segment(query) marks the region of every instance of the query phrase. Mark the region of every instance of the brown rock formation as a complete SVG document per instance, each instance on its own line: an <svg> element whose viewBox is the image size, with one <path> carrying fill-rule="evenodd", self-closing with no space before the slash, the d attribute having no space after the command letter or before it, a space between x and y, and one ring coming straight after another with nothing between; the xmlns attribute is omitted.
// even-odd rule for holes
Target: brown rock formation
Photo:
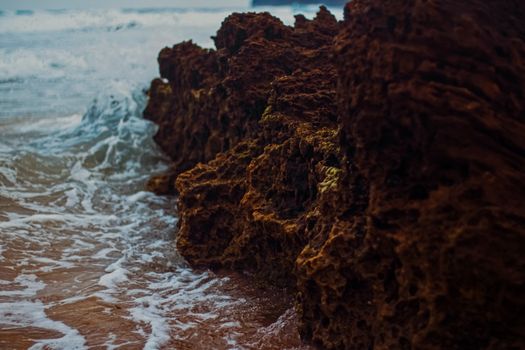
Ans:
<svg viewBox="0 0 525 350"><path fill-rule="evenodd" d="M329 349L525 349L525 128L525 4L519 1L355 0L346 6L344 23L338 23L324 8L312 22L299 15L293 29L267 14L235 14L227 18L215 38L217 51L204 50L188 42L160 52L161 76L169 81L154 80L145 116L161 125L156 140L174 160L174 173L151 182L163 192L173 191L174 178L179 192L179 250L192 263L254 271L274 282L291 286L296 290L303 337Z"/></svg>
<svg viewBox="0 0 525 350"><path fill-rule="evenodd" d="M198 163L212 160L217 154L228 150L245 138L255 137L260 129L258 122L266 106L272 81L279 77L288 75L296 70L321 64L328 59L320 56L318 48L329 45L338 28L335 18L324 7L315 21L308 21L299 15L297 29L283 25L281 21L266 13L233 14L226 19L214 39L218 51L205 50L189 41L162 50L159 56L160 74L168 83L156 78L151 84L149 103L144 113L145 117L157 123L160 127L155 139L173 160L176 175L191 168Z"/></svg>

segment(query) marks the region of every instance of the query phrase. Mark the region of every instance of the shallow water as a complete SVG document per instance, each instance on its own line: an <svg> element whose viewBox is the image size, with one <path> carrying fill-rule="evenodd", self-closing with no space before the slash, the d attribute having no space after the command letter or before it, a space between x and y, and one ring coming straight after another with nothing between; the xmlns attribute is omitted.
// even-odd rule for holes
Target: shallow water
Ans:
<svg viewBox="0 0 525 350"><path fill-rule="evenodd" d="M299 345L293 326L295 316L285 309L291 306L283 291L275 290L258 291L245 277L192 270L177 254L174 245L176 218L174 198L156 196L142 190L149 175L166 168L166 160L151 141L155 127L139 116L145 101L142 91L128 94L115 86L110 96L97 99L85 115L13 121L1 126L3 136L0 146L0 347L8 349L69 349L96 348L151 349L166 348L189 349L236 348L248 347L275 332L275 338L267 347L278 349L273 344L283 336L288 337L286 346ZM280 324L287 327L286 332L279 331Z"/></svg>
<svg viewBox="0 0 525 350"><path fill-rule="evenodd" d="M204 46L211 46L210 36L229 12L247 9L150 9L2 11L0 15L0 349L293 349L302 349L295 326L295 313L284 291L255 286L246 277L229 273L215 273L191 269L177 253L174 245L177 217L174 198L156 196L143 190L150 175L164 170L169 162L151 139L156 127L142 118L147 84L157 73L156 56L160 48L190 38ZM275 9L286 22L292 22L293 8Z"/></svg>

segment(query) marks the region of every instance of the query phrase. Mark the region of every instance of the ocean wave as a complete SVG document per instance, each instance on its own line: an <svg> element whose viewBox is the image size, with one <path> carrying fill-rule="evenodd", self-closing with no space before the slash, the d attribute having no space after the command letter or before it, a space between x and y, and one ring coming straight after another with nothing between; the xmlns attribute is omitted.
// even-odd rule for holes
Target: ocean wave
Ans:
<svg viewBox="0 0 525 350"><path fill-rule="evenodd" d="M129 8L105 10L47 10L27 11L22 14L8 10L3 13L4 17L0 23L0 33L14 33L68 31L106 31L129 30L138 28L167 27L171 26L208 27L212 30L227 16L232 12L247 11L251 8L230 7L203 8ZM293 24L295 14L302 13L308 17L313 17L318 10L318 6L312 5L301 5L303 6L267 7L256 7L255 11L268 11L280 18L286 23ZM331 9L338 18L342 17L342 9Z"/></svg>
<svg viewBox="0 0 525 350"><path fill-rule="evenodd" d="M0 24L0 33L15 33L71 31L107 31L130 30L138 28L166 27L189 23L195 27L206 27L220 22L231 10L201 11L176 9L168 11L148 9L138 10L125 9L127 10L105 10L64 11L59 12L53 11L35 11L24 16L6 12Z"/></svg>
<svg viewBox="0 0 525 350"><path fill-rule="evenodd" d="M145 96L142 88L122 82L113 82L95 98L85 114L34 120L22 119L7 126L5 138L13 140L27 139L18 147L4 147L0 162L0 197L5 205L0 207L0 214L8 220L0 220L0 235L2 259L16 259L10 263L20 271L7 290L0 288L0 319L14 327L35 327L64 334L62 338L37 340L31 349L85 348L86 340L76 329L47 317L44 310L56 306L39 300L34 301L40 291L52 286L48 280L37 277L65 274L86 265L97 271L95 280L80 276L70 281L62 281L61 294L72 303L94 298L110 303L119 303L120 285L129 282L128 276L136 281L140 278L136 273L152 262L171 264L170 252L161 252L169 247L176 219L170 211L174 206L170 199L157 197L151 193L142 191L146 179L151 173L165 169L165 159L151 139L156 127L141 117ZM142 328L148 343L162 344L166 339L157 325L149 335L148 325L142 323L137 306L130 312L136 314L134 318ZM149 318L160 325L165 321L159 310ZM13 256L5 257L5 252L20 246L26 247ZM147 235L152 229L152 221L160 234L155 240ZM101 272L99 266L106 266Z"/></svg>
<svg viewBox="0 0 525 350"><path fill-rule="evenodd" d="M66 50L54 49L53 50L47 49L36 51L33 49L20 48L14 49L0 48L0 76L3 77L2 84L12 84L28 78L33 78L41 76L50 79L54 79L63 77L70 71L87 70L88 66L84 58Z"/></svg>
<svg viewBox="0 0 525 350"><path fill-rule="evenodd" d="M30 16L34 14L35 13L31 10L16 10L15 12L16 16Z"/></svg>

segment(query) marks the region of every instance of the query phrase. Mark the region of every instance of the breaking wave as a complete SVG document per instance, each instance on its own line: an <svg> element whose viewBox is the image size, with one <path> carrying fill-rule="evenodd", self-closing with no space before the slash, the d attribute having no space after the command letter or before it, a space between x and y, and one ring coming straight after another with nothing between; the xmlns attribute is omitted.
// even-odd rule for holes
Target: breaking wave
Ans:
<svg viewBox="0 0 525 350"><path fill-rule="evenodd" d="M85 348L93 341L82 325L77 325L75 320L67 319L59 321L49 316L74 308L82 311L84 306L103 305L101 313L112 313L113 309L118 311L116 317L138 336L134 342L147 349L156 349L170 341L184 342L203 322L212 320L217 329L232 322L228 310L247 302L220 291L220 286L228 283L229 278L219 278L209 273L190 270L176 254L173 235L176 222L173 199L159 197L143 190L144 183L151 174L165 169L166 160L151 140L156 127L139 116L145 102L143 89L129 89L123 84L115 83L95 99L86 114L12 123L3 130L8 140L26 140L20 145L2 141L0 167L0 259L2 267L15 266L10 278L0 279L0 323L12 327L41 329L59 333L58 337L39 339L31 349ZM130 342L116 329L95 340L111 347ZM225 332L224 337L232 337L232 332ZM233 340L224 338L225 344Z"/></svg>

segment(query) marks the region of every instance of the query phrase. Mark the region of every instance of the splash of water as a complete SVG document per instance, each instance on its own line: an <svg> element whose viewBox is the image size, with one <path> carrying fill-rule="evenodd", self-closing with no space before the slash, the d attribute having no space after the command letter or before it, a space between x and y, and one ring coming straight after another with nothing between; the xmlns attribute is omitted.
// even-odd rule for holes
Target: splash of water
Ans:
<svg viewBox="0 0 525 350"><path fill-rule="evenodd" d="M1 141L0 182L0 334L8 332L5 336L16 347L28 342L32 349L82 349L92 346L115 348L125 345L147 349L157 349L167 346L193 349L197 340L202 348L242 348L242 337L253 336L268 321L256 311L264 297L252 292L242 292L242 279L229 276L219 277L207 271L198 272L190 269L176 253L173 234L177 220L174 199L156 196L142 190L145 182L151 174L166 169L166 160L151 139L156 127L140 117L145 98L142 89L131 89L119 82L111 85L96 98L86 114L12 123L3 127L5 138ZM28 329L42 336L33 343L24 336ZM279 316L285 302L272 311Z"/></svg>

